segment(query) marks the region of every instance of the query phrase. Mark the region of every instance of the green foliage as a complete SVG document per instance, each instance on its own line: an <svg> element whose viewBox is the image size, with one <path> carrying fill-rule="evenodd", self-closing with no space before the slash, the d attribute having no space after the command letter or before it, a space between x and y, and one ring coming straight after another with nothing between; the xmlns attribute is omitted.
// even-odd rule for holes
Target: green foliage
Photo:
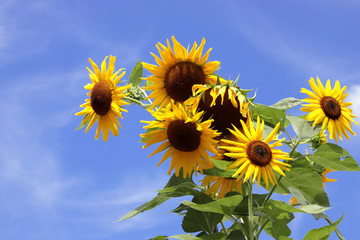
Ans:
<svg viewBox="0 0 360 240"><path fill-rule="evenodd" d="M142 212L150 210L166 201L172 197L178 197L188 195L192 195L198 192L191 188L197 185L193 184L192 178L185 178L187 179L182 178L182 170L178 176L173 175L168 182L163 190L160 190L158 195L154 198L131 211L122 217L119 221L125 220L134 216Z"/></svg>
<svg viewBox="0 0 360 240"><path fill-rule="evenodd" d="M226 169L232 162L221 160L216 160L212 159L212 163L213 162L215 166L213 168L209 169L203 169L203 173L207 175L213 176L226 177L232 177L232 175L236 172L235 169L227 170Z"/></svg>
<svg viewBox="0 0 360 240"><path fill-rule="evenodd" d="M343 214L340 218L340 219L333 223L323 227L317 229L313 229L308 232L305 236L303 240L311 240L315 239L324 240L328 239L331 233L336 229L338 224L340 223L343 218Z"/></svg>
<svg viewBox="0 0 360 240"><path fill-rule="evenodd" d="M329 143L327 143L322 145L318 148L316 152L308 156L308 157L311 161L316 163L326 168L335 170L352 171L360 171L359 166L352 156L345 150L339 146L335 144Z"/></svg>
<svg viewBox="0 0 360 240"><path fill-rule="evenodd" d="M279 193L290 193L290 188L294 188L299 190L309 204L317 204L321 206L329 206L329 201L327 195L322 186L322 182L321 175L316 172L309 162L305 157L300 157L292 162L292 166L290 171L286 172L286 176L282 178L282 179L275 191Z"/></svg>
<svg viewBox="0 0 360 240"><path fill-rule="evenodd" d="M292 126L295 132L299 138L301 140L305 139L310 138L317 134L321 131L321 124L317 125L313 127L311 122L308 121L301 117L287 116L287 118Z"/></svg>
<svg viewBox="0 0 360 240"><path fill-rule="evenodd" d="M182 204L199 211L217 213L223 214L229 216L231 216L234 210L243 199L243 196L239 195L235 195L228 197L207 203L203 204L197 204L193 202L187 201L183 201Z"/></svg>
<svg viewBox="0 0 360 240"><path fill-rule="evenodd" d="M142 64L140 60L138 60L138 61L134 67L130 75L129 80L132 84L132 85L136 87L136 86L140 86L142 82L142 79L141 79L143 75L143 68Z"/></svg>
<svg viewBox="0 0 360 240"><path fill-rule="evenodd" d="M286 118L286 111L282 109L279 109L260 104L255 103L252 109L253 113L252 116L253 120L256 120L257 116L260 116L261 120L265 120L264 121L267 125L271 127L275 127L277 123L281 122L280 123L280 128L281 130L285 130L285 128L288 124L289 123L287 119Z"/></svg>
<svg viewBox="0 0 360 240"><path fill-rule="evenodd" d="M303 103L303 101L292 97L288 97L290 98L286 98L282 99L276 103L270 106L270 107L283 110L287 110L292 108L302 103Z"/></svg>
<svg viewBox="0 0 360 240"><path fill-rule="evenodd" d="M214 213L210 213L193 209L189 209L183 219L182 223L182 227L184 231L189 233L194 232L203 231L210 234L214 232L214 227L222 220L223 216L222 214ZM198 192L200 193L196 194L192 200L193 203L198 204L204 204L209 203L214 201L211 197L204 193Z"/></svg>

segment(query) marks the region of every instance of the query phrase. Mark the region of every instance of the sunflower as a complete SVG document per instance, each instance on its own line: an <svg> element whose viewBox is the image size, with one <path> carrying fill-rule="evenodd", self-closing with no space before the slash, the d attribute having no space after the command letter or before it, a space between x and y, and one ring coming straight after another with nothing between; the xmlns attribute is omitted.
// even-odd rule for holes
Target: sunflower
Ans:
<svg viewBox="0 0 360 240"><path fill-rule="evenodd" d="M227 194L226 193L234 191L234 187L236 192L242 193L242 182L237 180L236 178L227 178L216 176L205 176L203 180L201 180L201 186L210 186L206 191L205 193L211 195L212 198L214 198L217 192L218 193L218 199L225 198L223 197Z"/></svg>
<svg viewBox="0 0 360 240"><path fill-rule="evenodd" d="M89 58L89 61L93 68L94 72L88 68L87 69L90 73L91 82L83 87L91 92L86 94L90 97L84 101L86 102L79 106L85 108L74 115L79 116L85 115L82 124L88 124L88 125L85 131L86 133L94 124L98 119L98 125L95 136L98 140L101 129L103 133L103 140L106 142L108 138L110 129L114 136L118 136L118 127L122 128L117 118L117 117L122 118L121 112L128 112L120 106L130 104L121 99L129 93L124 93L124 91L132 86L128 85L119 87L116 86L121 78L126 72L122 72L123 68L114 73L114 68L116 57L110 56L108 67L106 65L106 56L101 65L101 71L95 63ZM121 73L118 77L118 75L121 71Z"/></svg>
<svg viewBox="0 0 360 240"><path fill-rule="evenodd" d="M352 119L357 116L352 115L352 110L348 108L352 103L343 102L348 93L344 94L346 87L345 85L341 90L339 81L336 81L333 89L331 89L330 79L327 81L325 89L318 77L317 80L317 85L312 77L309 82L313 92L304 88L300 92L308 94L310 98L306 98L302 101L307 102L301 110L307 112L311 112L306 116L306 120L313 121L313 126L322 122L322 130L328 129L330 139L335 139L336 143L338 140L338 136L342 141L342 135L349 139L347 131L353 135L357 135L352 131L351 122L358 123Z"/></svg>
<svg viewBox="0 0 360 240"><path fill-rule="evenodd" d="M238 141L235 141L223 139L222 141L232 146L220 146L220 148L228 151L230 153L225 153L226 156L237 159L236 161L228 166L228 169L233 169L239 167L233 176L234 177L238 175L238 181L244 176L243 183L250 179L249 178L253 176L252 180L254 184L256 178L259 187L261 178L262 177L268 189L269 184L269 180L272 185L278 184L272 169L282 175L285 175L282 170L289 170L290 165L277 160L279 159L288 160L292 160L288 154L278 149L274 149L274 147L281 146L284 138L271 144L269 143L275 139L275 135L279 128L280 124L279 122L265 140L263 140L264 120L260 125L260 119L258 116L256 130L251 120L248 128L242 119L241 122L243 133L237 128L235 126L234 129L229 131L236 137Z"/></svg>
<svg viewBox="0 0 360 240"><path fill-rule="evenodd" d="M175 104L171 103L172 107L170 108L163 108L162 110L152 113L156 120L154 121L141 121L148 124L148 125L144 127L149 132L140 135L146 144L143 148L146 148L151 145L156 143L163 142L149 157L166 149L167 149L157 167L172 155L171 162L168 174L175 168L175 175L178 176L182 166L183 169L183 177L191 176L192 171L196 172L197 168L202 174L202 169L206 166L213 166L208 154L207 151L217 154L215 146L217 141L213 139L219 135L216 131L211 129L210 127L212 120L200 122L201 113L197 113L193 111L186 111L182 104Z"/></svg>
<svg viewBox="0 0 360 240"><path fill-rule="evenodd" d="M204 37L199 47L197 47L196 41L189 53L172 35L173 49L171 48L168 38L167 41L167 47L160 43L156 45L160 55L161 59L151 52L159 66L147 63L143 63L143 67L152 73L154 75L144 79L154 84L144 88L144 89L153 91L148 98L153 98L154 100L150 108L152 108L160 104L159 109L170 103L171 99L177 102L183 102L191 96L192 92L192 86L195 84L203 84L216 83L216 76L212 75L218 68L221 62L216 61L211 61L207 62L211 48L202 56L203 47L205 43Z"/></svg>
<svg viewBox="0 0 360 240"><path fill-rule="evenodd" d="M236 192L242 193L242 181L237 181L237 178L230 177L210 176L205 176L203 180L199 181L202 182L200 186L208 186L210 187L206 190L206 194L210 194L213 199L215 197L216 193L220 193L218 195L218 199L224 198L225 194L229 192L234 191L234 187ZM218 149L218 154L212 157L212 159L218 160L229 161L235 161L236 159L231 158L224 155L226 151L222 149ZM217 144L224 145L222 146L227 145L220 142Z"/></svg>
<svg viewBox="0 0 360 240"><path fill-rule="evenodd" d="M250 114L248 106L249 104L244 96L238 87L231 85L231 81L222 84L207 86L198 84L193 86L193 95L198 97L189 99L187 102L193 102L193 108L197 108L200 111L204 111L203 119L214 119L212 127L222 133L222 137L230 134L229 129L234 126L241 130L242 126L239 120L244 120L248 125L250 121Z"/></svg>

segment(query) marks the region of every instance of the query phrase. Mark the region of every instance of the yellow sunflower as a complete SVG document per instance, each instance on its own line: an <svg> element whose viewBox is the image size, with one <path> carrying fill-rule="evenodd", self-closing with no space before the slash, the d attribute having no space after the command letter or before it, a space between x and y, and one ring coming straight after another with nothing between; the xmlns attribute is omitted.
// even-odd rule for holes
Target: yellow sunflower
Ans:
<svg viewBox="0 0 360 240"><path fill-rule="evenodd" d="M352 119L357 116L352 115L352 110L348 108L353 103L344 102L344 100L349 93L344 94L346 87L345 85L341 90L339 81L336 81L333 89L331 89L330 79L328 80L325 88L317 77L317 85L312 77L309 82L313 92L304 88L300 92L308 94L310 98L306 98L302 101L307 102L301 110L307 112L311 112L306 116L306 120L314 121L313 126L322 122L322 129L324 130L328 128L330 139L335 139L336 143L338 140L338 136L342 141L342 135L349 139L347 131L353 135L357 135L352 131L351 122L358 123Z"/></svg>
<svg viewBox="0 0 360 240"><path fill-rule="evenodd" d="M250 177L254 177L252 180L254 184L256 178L259 187L261 178L262 177L268 189L269 184L269 180L272 185L278 184L272 169L282 175L285 175L282 170L289 170L290 165L279 161L280 159L285 160L292 160L287 153L273 147L281 146L284 139L278 140L271 144L269 143L275 139L275 136L279 128L280 124L279 122L265 140L263 140L264 120L260 125L260 119L258 116L256 129L251 121L249 127L241 120L242 129L244 133L241 132L238 128L234 127L234 130L229 131L236 137L238 141L235 141L223 139L222 141L232 146L220 146L220 148L228 151L230 153L225 153L226 156L238 159L227 168L231 169L238 168L233 176L234 177L238 175L238 180L244 177L243 182L246 182Z"/></svg>
<svg viewBox="0 0 360 240"><path fill-rule="evenodd" d="M172 35L173 49L171 48L169 40L167 38L167 47L160 43L156 45L160 55L161 59L151 52L159 66L147 63L143 63L143 67L152 73L154 75L144 79L154 84L144 88L144 89L153 91L148 98L154 98L152 108L160 104L159 109L170 103L171 99L177 102L183 102L191 96L192 92L192 86L195 84L203 84L216 83L216 76L211 75L218 69L220 62L216 61L211 61L207 62L211 48L202 56L202 53L205 42L204 37L199 47L197 47L197 43L195 42L190 52L177 41Z"/></svg>
<svg viewBox="0 0 360 240"><path fill-rule="evenodd" d="M197 84L193 86L193 95L198 97L189 99L186 103L192 104L192 108L197 108L198 111L204 111L203 119L214 119L212 126L214 129L222 133L222 137L230 134L229 130L233 125L241 130L242 126L239 120L244 120L248 126L251 120L248 106L249 104L244 96L238 88L239 87L231 86L230 81L223 84L209 86Z"/></svg>
<svg viewBox="0 0 360 240"><path fill-rule="evenodd" d="M118 136L118 127L122 128L117 118L117 117L122 118L121 112L128 112L120 106L130 104L121 99L128 94L123 92L132 85L128 85L119 87L116 86L121 78L126 72L122 72L123 68L114 73L114 68L116 57L110 56L108 67L106 65L106 56L101 65L101 71L95 63L89 58L89 60L94 70L94 72L88 68L87 69L90 73L91 82L83 87L91 92L86 94L90 97L84 101L86 102L79 106L85 108L74 115L78 116L85 115L82 123L88 125L85 131L86 133L93 126L96 121L98 121L98 125L94 139L98 139L101 129L103 133L103 140L106 142L108 138L110 129L114 136ZM121 71L121 73L118 77L118 75Z"/></svg>
<svg viewBox="0 0 360 240"><path fill-rule="evenodd" d="M227 194L226 193L234 191L234 190L240 193L242 193L242 181L237 181L237 179L235 178L227 178L216 176L205 176L203 180L201 180L201 186L210 186L206 191L205 193L211 195L212 198L214 198L217 192L218 193L218 199L225 198L223 197Z"/></svg>
<svg viewBox="0 0 360 240"><path fill-rule="evenodd" d="M168 174L175 168L175 173L177 177L182 166L183 169L183 177L190 176L193 170L196 173L197 168L202 174L202 169L206 166L213 166L208 154L207 151L217 154L215 146L217 141L213 139L219 135L216 131L211 129L210 127L212 120L201 122L200 123L201 113L196 113L193 111L186 111L181 104L171 104L174 105L170 108L164 108L160 111L152 112L153 116L157 120L153 121L141 121L148 124L148 125L143 128L150 130L146 133L140 135L146 144L143 148L146 148L151 145L156 143L163 142L149 157L166 149L167 149L157 166L158 166L171 156L171 162Z"/></svg>
<svg viewBox="0 0 360 240"><path fill-rule="evenodd" d="M199 181L202 182L200 186L209 186L209 187L206 191L206 193L210 195L214 198L217 192L218 193L218 199L224 198L225 194L234 190L240 193L242 193L242 181L237 181L237 178L228 177L210 176L205 176L203 180ZM226 151L222 149L218 149L218 154L212 157L212 159L218 160L229 161L235 161L236 159L231 158L224 155ZM221 142L217 143L220 145L226 145Z"/></svg>

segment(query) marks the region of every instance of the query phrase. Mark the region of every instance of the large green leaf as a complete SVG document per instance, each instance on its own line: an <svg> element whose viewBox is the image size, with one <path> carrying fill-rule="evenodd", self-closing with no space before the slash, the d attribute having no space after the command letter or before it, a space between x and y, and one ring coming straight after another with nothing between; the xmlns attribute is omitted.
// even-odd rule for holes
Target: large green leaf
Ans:
<svg viewBox="0 0 360 240"><path fill-rule="evenodd" d="M202 238L199 238L190 234L178 234L180 235L175 235L168 237L169 239L174 238L172 239L187 240L199 240Z"/></svg>
<svg viewBox="0 0 360 240"><path fill-rule="evenodd" d="M218 213L226 215L231 216L234 210L239 204L242 200L244 198L240 195L235 195L228 197L211 202L203 204L197 204L193 202L188 201L184 201L181 203L193 209L200 211L207 212Z"/></svg>
<svg viewBox="0 0 360 240"><path fill-rule="evenodd" d="M238 230L236 230L232 231L227 237L226 240L246 240L245 236L242 231Z"/></svg>
<svg viewBox="0 0 360 240"><path fill-rule="evenodd" d="M308 232L305 236L303 240L313 240L315 239L324 240L328 239L331 233L336 229L338 224L340 223L343 218L343 216L341 216L340 219L333 223L328 225L329 226L322 227L317 229L313 229Z"/></svg>
<svg viewBox="0 0 360 240"><path fill-rule="evenodd" d="M183 219L182 223L182 227L184 231L190 233L194 232L203 231L210 234L213 233L214 228L217 224L221 222L223 215L221 214L215 213L211 213L200 211L193 209L189 209ZM205 193L199 192L199 193L195 195L191 202L193 202L197 204L205 204L211 202L213 202L213 199Z"/></svg>
<svg viewBox="0 0 360 240"><path fill-rule="evenodd" d="M333 170L354 171L359 171L359 165L349 153L338 145L330 143L327 143L322 145L318 148L316 152L308 156L310 160L326 168L333 169Z"/></svg>
<svg viewBox="0 0 360 240"><path fill-rule="evenodd" d="M248 214L248 196L244 196L242 201L239 204L234 210L234 214L236 215L243 216L247 216ZM255 216L256 214L256 210L264 203L265 199L268 194L253 194L253 206L255 210Z"/></svg>
<svg viewBox="0 0 360 240"><path fill-rule="evenodd" d="M269 200L269 203L265 207L265 211L266 213L279 214L286 212L290 213L299 212L307 213L312 214L318 214L324 212L324 211L329 209L330 208L323 207L315 204L311 205L307 205L297 208L286 203L282 201L273 200Z"/></svg>
<svg viewBox="0 0 360 240"><path fill-rule="evenodd" d="M293 161L290 171L285 172L286 176L282 178L274 192L283 193L290 193L290 188L294 188L299 190L309 204L317 204L321 206L329 206L329 201L327 195L322 186L322 182L321 175L313 168L309 162L305 157L301 157Z"/></svg>
<svg viewBox="0 0 360 240"><path fill-rule="evenodd" d="M287 116L287 118L290 122L295 132L296 133L300 140L310 138L317 134L321 131L321 126L320 124L313 127L312 124L312 123L301 117Z"/></svg>
<svg viewBox="0 0 360 240"><path fill-rule="evenodd" d="M143 68L142 64L140 60L138 60L138 61L134 67L130 75L129 80L132 84L134 86L140 86L142 82L142 79L141 79L143 75Z"/></svg>
<svg viewBox="0 0 360 240"><path fill-rule="evenodd" d="M281 100L274 104L269 107L285 110L290 109L302 103L303 103L303 101L292 97L288 97L288 98L281 99Z"/></svg>
<svg viewBox="0 0 360 240"><path fill-rule="evenodd" d="M254 104L254 107L252 108L253 112L252 118L253 117L254 121L258 115L261 119L265 121L266 124L272 127L273 127L278 123L280 122L280 130L284 130L287 124L286 114L285 110L275 108L260 104Z"/></svg>
<svg viewBox="0 0 360 240"><path fill-rule="evenodd" d="M264 228L265 232L269 235L273 237L274 239L279 240L281 236L286 237L290 236L291 232L291 231L287 225L293 218L292 214L288 213L283 213L276 216L273 216L272 220L267 223Z"/></svg>

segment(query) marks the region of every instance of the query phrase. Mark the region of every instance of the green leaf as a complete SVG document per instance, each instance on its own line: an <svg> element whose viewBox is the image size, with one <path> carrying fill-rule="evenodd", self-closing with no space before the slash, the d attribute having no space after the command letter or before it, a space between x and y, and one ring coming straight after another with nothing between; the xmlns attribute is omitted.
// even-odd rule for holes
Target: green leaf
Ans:
<svg viewBox="0 0 360 240"><path fill-rule="evenodd" d="M329 209L330 208L323 207L315 204L311 205L306 205L299 208L297 208L286 203L282 201L273 200L269 200L269 204L266 206L265 211L267 213L271 212L273 214L280 214L286 212L290 213L299 212L307 213L312 214L316 214L324 212L324 211Z"/></svg>
<svg viewBox="0 0 360 240"><path fill-rule="evenodd" d="M145 203L131 211L125 215L120 219L117 221L122 221L130 218L142 212L150 210L168 200L171 197L168 197L160 194L158 195L150 201Z"/></svg>
<svg viewBox="0 0 360 240"><path fill-rule="evenodd" d="M301 157L293 161L292 160L290 171L287 171L285 177L283 177L278 186L275 190L275 192L280 193L290 193L290 188L294 188L299 190L309 204L317 204L321 206L329 206L329 201L327 195L322 186L322 181L321 176L311 165L306 159L305 157Z"/></svg>
<svg viewBox="0 0 360 240"><path fill-rule="evenodd" d="M234 210L239 204L242 200L244 198L240 195L233 195L235 196L228 197L211 202L203 204L197 204L193 202L188 201L184 201L181 203L193 209L204 212L209 212L223 214L229 216L231 216Z"/></svg>
<svg viewBox="0 0 360 240"><path fill-rule="evenodd" d="M129 80L132 84L134 86L140 86L142 82L142 79L141 79L143 75L143 68L142 64L140 60L138 60L138 61L134 67L130 75Z"/></svg>
<svg viewBox="0 0 360 240"><path fill-rule="evenodd" d="M213 168L209 169L203 169L203 173L206 175L216 176L223 177L232 177L232 176L236 171L236 169L226 170L226 168L233 162L221 160L216 160L212 159L212 163L213 162L215 166Z"/></svg>
<svg viewBox="0 0 360 240"><path fill-rule="evenodd" d="M170 236L167 238L172 238L182 240L199 240L202 238L199 238L190 234L179 234L181 235L176 235Z"/></svg>
<svg viewBox="0 0 360 240"><path fill-rule="evenodd" d="M276 103L270 106L270 107L285 110L290 109L302 103L303 103L303 101L292 97L288 97L290 98L286 98L282 99Z"/></svg>
<svg viewBox="0 0 360 240"><path fill-rule="evenodd" d="M125 220L134 216L142 212L150 210L158 206L172 197L177 197L199 193L191 188L196 185L193 182L191 177L189 178L182 178L182 169L178 175L180 176L173 175L168 182L163 190L160 190L158 195L154 198L131 211L122 217L119 221Z"/></svg>
<svg viewBox="0 0 360 240"><path fill-rule="evenodd" d="M226 240L226 234L221 232L216 233L207 235L204 235L200 237L199 238L203 240Z"/></svg>
<svg viewBox="0 0 360 240"><path fill-rule="evenodd" d="M319 239L323 240L328 239L329 235L336 229L338 224L340 223L343 218L343 214L340 219L333 223L328 225L329 226L322 227L317 229L313 229L308 232L305 236L303 240L308 240Z"/></svg>
<svg viewBox="0 0 360 240"><path fill-rule="evenodd" d="M261 119L265 121L266 124L272 127L273 127L277 126L275 125L280 122L280 128L281 130L285 130L285 128L288 123L287 124L286 114L285 110L275 108L260 104L254 104L255 107L251 108L253 109L253 114L252 116L255 121L257 116L260 116Z"/></svg>
<svg viewBox="0 0 360 240"><path fill-rule="evenodd" d="M290 122L295 132L299 138L300 140L310 138L317 134L321 131L321 124L319 124L313 127L311 123L303 118L299 117L289 116L287 116L287 118Z"/></svg>
<svg viewBox="0 0 360 240"><path fill-rule="evenodd" d="M88 121L84 122L82 121L80 124L75 130L79 130L89 124L91 120L91 117ZM86 118L88 114L86 114L83 119L85 119Z"/></svg>
<svg viewBox="0 0 360 240"><path fill-rule="evenodd" d="M311 161L316 163L326 168L335 170L352 171L360 171L359 166L352 156L345 150L339 146L335 144L329 143L325 143L327 144L322 144L317 150L316 152L308 156Z"/></svg>
<svg viewBox="0 0 360 240"><path fill-rule="evenodd" d="M227 240L246 240L245 235L239 230L235 230L231 232L226 239Z"/></svg>
<svg viewBox="0 0 360 240"><path fill-rule="evenodd" d="M202 231L206 232L210 234L213 233L213 230L216 225L222 220L223 216L222 214L214 213L210 213L194 210L196 209L189 209L183 219L182 223L182 227L185 232L195 232ZM193 202L197 204L203 204L208 203L213 201L213 199L204 193L200 192L196 195L195 195L191 202Z"/></svg>
<svg viewBox="0 0 360 240"><path fill-rule="evenodd" d="M234 213L235 215L246 216L248 215L248 196L244 196L242 201L239 204L234 210ZM253 206L255 210L259 208L264 202L265 198L266 198L267 194L253 194ZM256 212L255 213L256 215Z"/></svg>
<svg viewBox="0 0 360 240"><path fill-rule="evenodd" d="M149 239L150 240L168 240L168 237L166 236L161 235L157 236L153 238Z"/></svg>

